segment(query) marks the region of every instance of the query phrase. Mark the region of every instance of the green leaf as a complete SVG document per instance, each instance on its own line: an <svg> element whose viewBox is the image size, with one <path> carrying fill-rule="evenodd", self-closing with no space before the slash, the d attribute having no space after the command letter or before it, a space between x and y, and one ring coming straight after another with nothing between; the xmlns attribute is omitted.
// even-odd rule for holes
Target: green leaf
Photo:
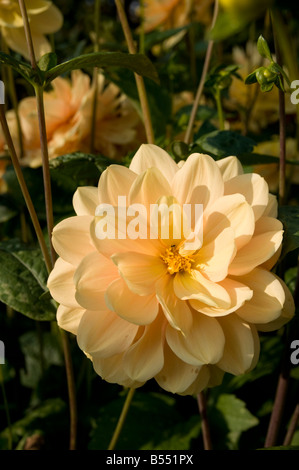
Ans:
<svg viewBox="0 0 299 470"><path fill-rule="evenodd" d="M281 259L288 253L295 250L299 247L299 206L280 206L278 212L278 218L283 224L284 228L283 249L282 247Z"/></svg>
<svg viewBox="0 0 299 470"><path fill-rule="evenodd" d="M102 172L110 165L114 163L112 160L100 155L94 155L78 152L76 153L63 155L49 161L51 175L57 186L59 186L72 192L76 190L78 186L85 185L90 185L97 184L99 178Z"/></svg>
<svg viewBox="0 0 299 470"><path fill-rule="evenodd" d="M259 421L256 417L252 415L246 407L246 403L239 399L235 395L229 394L221 394L216 404L216 409L220 412L226 423L228 432L227 436L228 440L228 445L230 449L236 449L238 444L239 439L242 433L253 427L257 425Z"/></svg>
<svg viewBox="0 0 299 470"><path fill-rule="evenodd" d="M47 273L43 259L40 250L35 248L32 249L28 248L19 242L14 240L14 241L0 243L0 300L15 310L34 320L45 321L51 321L55 319L56 309L54 302L50 300L44 300L39 297L46 291Z"/></svg>
<svg viewBox="0 0 299 470"><path fill-rule="evenodd" d="M120 52L100 52L96 53L85 54L69 60L54 67L45 73L45 85L47 85L57 77L76 69L81 69L91 67L107 68L108 67L122 67L127 68L138 74L146 77L158 83L158 76L155 68L151 61L143 54L128 54Z"/></svg>
<svg viewBox="0 0 299 470"><path fill-rule="evenodd" d="M17 215L17 211L8 207L4 205L0 204L0 223L2 223L6 222L11 219Z"/></svg>
<svg viewBox="0 0 299 470"><path fill-rule="evenodd" d="M191 26L191 24L181 27L177 28L169 29L165 31L161 31L157 30L147 33L145 37L144 44L146 50L147 50L151 49L154 45L158 44L183 31L187 31Z"/></svg>
<svg viewBox="0 0 299 470"><path fill-rule="evenodd" d="M55 53L51 52L42 56L38 63L38 66L41 71L46 72L53 68L57 65L57 56Z"/></svg>
<svg viewBox="0 0 299 470"><path fill-rule="evenodd" d="M272 56L267 42L263 36L261 35L260 35L257 42L257 47L258 51L262 57L266 58L271 61L272 61Z"/></svg>
<svg viewBox="0 0 299 470"><path fill-rule="evenodd" d="M234 131L221 131L217 130L210 133L206 134L202 136L196 140L195 145L199 147L203 153L207 153L217 158L222 158L233 155L238 156L244 153L248 153L252 151L256 143L251 139L247 137L241 135ZM192 150L195 151L196 147Z"/></svg>
<svg viewBox="0 0 299 470"><path fill-rule="evenodd" d="M256 71L253 72L246 77L244 82L245 82L246 86L247 85L253 84L257 82L256 73Z"/></svg>
<svg viewBox="0 0 299 470"><path fill-rule="evenodd" d="M19 61L12 56L4 53L0 51L0 64L1 64L9 66L18 73L24 77L27 81L31 82L31 78L32 70L30 65L26 63Z"/></svg>

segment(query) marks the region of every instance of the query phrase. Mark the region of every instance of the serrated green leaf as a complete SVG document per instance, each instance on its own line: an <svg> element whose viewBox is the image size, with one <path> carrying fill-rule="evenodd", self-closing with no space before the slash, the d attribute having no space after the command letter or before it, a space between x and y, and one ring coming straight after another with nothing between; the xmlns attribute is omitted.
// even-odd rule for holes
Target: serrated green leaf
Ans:
<svg viewBox="0 0 299 470"><path fill-rule="evenodd" d="M55 319L56 311L56 307L52 301L40 299L41 296L46 289L47 273L41 253L39 249L30 249L23 245L17 241L5 242L0 243L0 300L18 312L32 319L42 321L51 321Z"/></svg>
<svg viewBox="0 0 299 470"><path fill-rule="evenodd" d="M114 67L120 67L127 68L158 83L158 76L155 68L151 61L143 54L128 54L120 52L98 52L96 53L85 54L69 60L52 68L52 69L45 73L45 85L47 85L57 77L76 69L81 69L91 67L105 68Z"/></svg>

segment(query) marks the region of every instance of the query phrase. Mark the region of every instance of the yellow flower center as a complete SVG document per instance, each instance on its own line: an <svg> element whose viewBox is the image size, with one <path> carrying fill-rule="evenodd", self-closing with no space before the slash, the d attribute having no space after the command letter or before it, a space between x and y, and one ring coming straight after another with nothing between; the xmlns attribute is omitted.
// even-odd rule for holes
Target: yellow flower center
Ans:
<svg viewBox="0 0 299 470"><path fill-rule="evenodd" d="M167 266L168 271L171 275L172 274L182 271L185 271L190 272L193 260L190 257L186 256L182 256L179 252L179 251L175 245L170 246L172 247L166 249L164 255L161 255L162 260L164 261Z"/></svg>

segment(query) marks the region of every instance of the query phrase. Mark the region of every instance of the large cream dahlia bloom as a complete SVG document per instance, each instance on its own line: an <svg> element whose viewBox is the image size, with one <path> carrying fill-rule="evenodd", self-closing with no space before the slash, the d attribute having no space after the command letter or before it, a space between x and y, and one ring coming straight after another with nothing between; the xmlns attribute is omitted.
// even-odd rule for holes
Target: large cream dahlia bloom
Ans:
<svg viewBox="0 0 299 470"><path fill-rule="evenodd" d="M257 174L243 174L239 161L234 156L215 162L209 155L191 154L184 164L177 165L165 151L155 145L142 145L135 155L129 168L112 164L100 177L98 188L82 187L75 192L73 203L77 215L60 222L53 231L53 243L59 257L47 283L53 297L59 304L57 319L60 327L77 335L78 346L91 358L96 372L106 381L136 388L154 377L162 388L173 393L192 394L221 382L224 372L238 375L247 372L256 365L259 353L258 330L269 331L279 328L293 316L294 308L292 297L284 283L270 270L278 258L283 236L282 223L276 219L276 199L270 195L265 180ZM159 214L155 237L148 237L150 218L140 217L139 221L143 238L127 237L128 227L135 219L124 217L124 207L118 207L116 222L118 235L115 239L106 237L98 238L97 225L104 220L95 209L101 204L117 207L120 195L130 208L136 203L150 211L150 204L155 204ZM174 230L185 216L183 204L203 204L203 237L197 236L193 248L188 243L190 231ZM168 219L167 208L175 202L176 209ZM197 219L190 217L191 230ZM165 228L167 224L170 230L167 238ZM106 217L107 234L110 219Z"/></svg>
<svg viewBox="0 0 299 470"><path fill-rule="evenodd" d="M61 27L63 23L63 17L60 11L51 1L41 0L25 0L31 31L35 54L38 59L43 55L51 51L51 46L45 35L57 32ZM0 0L0 22L1 34L9 47L20 54L29 59L28 49L26 41L22 17L18 0Z"/></svg>

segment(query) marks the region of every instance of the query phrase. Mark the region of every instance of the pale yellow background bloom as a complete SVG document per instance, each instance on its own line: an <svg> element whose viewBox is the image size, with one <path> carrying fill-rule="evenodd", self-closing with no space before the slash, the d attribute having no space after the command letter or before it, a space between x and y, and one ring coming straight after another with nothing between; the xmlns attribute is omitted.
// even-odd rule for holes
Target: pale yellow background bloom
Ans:
<svg viewBox="0 0 299 470"><path fill-rule="evenodd" d="M47 133L49 158L52 159L58 156L78 151L87 153L91 151L91 135L93 102L94 90L89 76L79 70L72 72L70 80L65 78L59 77L52 82L52 90L44 93L45 116ZM102 154L110 158L126 155L128 150L135 150L143 139L144 133L139 115L127 97L121 93L118 87L112 83L106 83L103 75L99 73L98 80L97 109L95 127L95 134L94 151ZM23 166L37 167L41 165L41 153L37 110L35 97L27 97L19 102L19 113L23 137L24 154L22 160ZM9 125L16 146L18 147L15 118L11 118Z"/></svg>
<svg viewBox="0 0 299 470"><path fill-rule="evenodd" d="M294 315L294 303L291 295L283 281L270 271L279 256L283 234L282 224L277 219L277 201L269 192L267 182L258 174L243 174L241 165L234 156L215 162L209 155L191 154L184 164L177 165L165 151L154 145L141 145L128 168L115 164L106 169L99 180L98 188L90 187L78 188L73 199L76 216L63 220L53 230L53 245L59 256L48 282L49 291L59 304L57 318L59 326L76 335L79 347L91 358L96 372L106 381L136 388L153 378L167 391L182 394L193 394L220 383L225 372L237 375L247 372L256 365L259 355L259 343L258 330L271 331L284 325ZM160 215L157 238L122 238L130 222L123 223L123 210L117 211L117 225L121 231L121 237L97 239L96 228L100 217L95 217L96 208L101 202L117 207L118 196L126 196L128 206L137 203L150 209L150 204L158 204ZM186 236L181 230L178 237L164 236L163 227L177 227L183 215L182 204L203 204L203 242L199 238L192 249L186 245ZM168 221L166 208L176 202L180 208ZM141 221L141 225L149 233L150 225ZM190 229L194 230L196 221L191 219Z"/></svg>
<svg viewBox="0 0 299 470"><path fill-rule="evenodd" d="M45 35L56 32L62 27L63 21L63 17L60 11L51 1L41 0L25 0L33 42L35 54L38 60L43 55L51 51L51 46ZM23 24L23 21L19 6L18 0L0 0L0 22L1 34L9 48L29 59L28 51Z"/></svg>

